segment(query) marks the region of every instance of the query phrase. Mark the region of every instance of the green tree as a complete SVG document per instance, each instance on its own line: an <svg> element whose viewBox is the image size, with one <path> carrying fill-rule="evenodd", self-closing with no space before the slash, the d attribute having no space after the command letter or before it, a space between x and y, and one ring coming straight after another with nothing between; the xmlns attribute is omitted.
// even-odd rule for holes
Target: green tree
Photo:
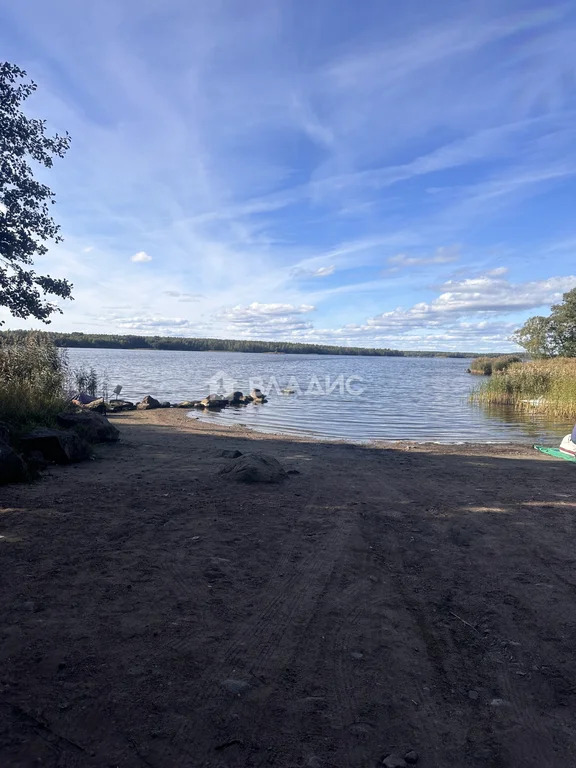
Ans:
<svg viewBox="0 0 576 768"><path fill-rule="evenodd" d="M44 255L48 250L45 243L50 240L60 242L59 227L49 215L49 205L54 203L54 193L45 185L34 179L31 163L52 167L54 156L63 157L70 144L70 136L46 136L46 121L29 117L22 112L21 105L36 89L36 83L26 81L26 73L15 65L5 62L0 64L0 306L7 307L12 315L22 318L33 317L47 323L50 315L62 310L48 299L46 295L70 299L72 286L67 280L38 275L34 270L34 257Z"/></svg>
<svg viewBox="0 0 576 768"><path fill-rule="evenodd" d="M557 354L566 357L576 357L576 287L570 291L563 294L563 298L561 303L552 306L550 319L551 327L551 332L555 341Z"/></svg>
<svg viewBox="0 0 576 768"><path fill-rule="evenodd" d="M551 307L551 313L549 317L537 316L528 319L524 325L513 334L513 340L525 349L533 358L555 356L576 357L576 287L570 291L563 294L562 302Z"/></svg>

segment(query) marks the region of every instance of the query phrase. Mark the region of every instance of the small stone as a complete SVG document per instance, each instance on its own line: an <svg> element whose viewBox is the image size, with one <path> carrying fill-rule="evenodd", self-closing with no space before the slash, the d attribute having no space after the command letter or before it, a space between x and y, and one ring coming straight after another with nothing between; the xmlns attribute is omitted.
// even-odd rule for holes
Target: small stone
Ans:
<svg viewBox="0 0 576 768"><path fill-rule="evenodd" d="M382 765L386 768L407 768L407 763L403 758L396 754L390 754L382 760Z"/></svg>
<svg viewBox="0 0 576 768"><path fill-rule="evenodd" d="M364 656L364 654L363 653L354 651L350 654L353 659L359 660L363 658Z"/></svg>
<svg viewBox="0 0 576 768"><path fill-rule="evenodd" d="M213 452L214 458L224 458L235 459L240 457L243 455L241 451L234 449L224 449Z"/></svg>
<svg viewBox="0 0 576 768"><path fill-rule="evenodd" d="M413 750L409 750L405 755L404 758L406 762L410 765L416 765L419 759L419 755L417 751Z"/></svg>
<svg viewBox="0 0 576 768"><path fill-rule="evenodd" d="M479 694L478 691L474 690L469 690L468 692L468 696L470 699L475 701L476 700L479 698Z"/></svg>
<svg viewBox="0 0 576 768"><path fill-rule="evenodd" d="M497 707L505 706L507 703L504 699L498 698L493 698L490 702L490 706Z"/></svg>

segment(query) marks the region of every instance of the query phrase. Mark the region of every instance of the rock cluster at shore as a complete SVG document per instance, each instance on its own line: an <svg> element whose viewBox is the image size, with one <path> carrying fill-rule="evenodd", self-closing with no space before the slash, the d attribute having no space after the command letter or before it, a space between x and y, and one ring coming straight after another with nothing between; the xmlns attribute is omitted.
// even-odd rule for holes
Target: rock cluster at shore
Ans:
<svg viewBox="0 0 576 768"><path fill-rule="evenodd" d="M191 409L219 410L231 406L244 406L250 403L261 404L268 401L260 389L254 389L249 396L237 390L225 396L210 394L201 400L185 401L175 404L160 401L150 395L145 396L139 403L118 399L108 401L81 393L71 400L71 409L58 415L54 426L38 428L24 435L15 435L5 426L0 424L0 485L30 479L50 463L67 464L81 461L90 457L90 445L94 443L118 441L119 430L107 420L106 413L176 407ZM243 457L238 465L227 469L235 479L244 482L277 482L283 478L283 471L270 457Z"/></svg>
<svg viewBox="0 0 576 768"><path fill-rule="evenodd" d="M101 413L114 413L137 410L149 410L163 408L173 408L218 410L231 406L244 406L250 403L261 404L268 402L265 395L260 389L254 389L248 396L239 391L232 392L226 395L210 394L200 400L186 400L176 403L171 403L167 401L160 401L150 395L146 395L142 400L136 403L121 399L114 399L107 402L101 398L84 403L77 399L72 402L80 407Z"/></svg>
<svg viewBox="0 0 576 768"><path fill-rule="evenodd" d="M195 408L213 410L222 409L231 406L243 406L252 403L261 404L267 402L266 396L258 389L254 389L249 395L245 395L240 391L235 391L226 395L210 394L200 400L187 400L172 404L168 402L161 402L149 395L145 396L141 401L135 404L129 401L113 400L108 404L108 409L112 412L131 410L146 410L172 407L190 409Z"/></svg>
<svg viewBox="0 0 576 768"><path fill-rule="evenodd" d="M0 425L0 485L27 480L35 476L50 463L67 464L78 462L89 458L91 454L91 443L116 442L120 436L118 429L102 414L84 405L77 405L74 410L63 412L57 416L57 428L37 428L23 435L15 434L5 425Z"/></svg>

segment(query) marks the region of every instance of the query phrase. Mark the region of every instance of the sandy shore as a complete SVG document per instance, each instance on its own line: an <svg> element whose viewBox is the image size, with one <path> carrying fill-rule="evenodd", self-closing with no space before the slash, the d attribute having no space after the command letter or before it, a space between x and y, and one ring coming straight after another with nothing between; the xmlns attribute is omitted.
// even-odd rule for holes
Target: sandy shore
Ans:
<svg viewBox="0 0 576 768"><path fill-rule="evenodd" d="M198 767L369 768L387 754L418 750L420 768L538 768L576 765L576 549L574 543L576 467L521 446L357 446L301 440L203 424L175 410L130 413L112 417L123 437L117 445L98 447L94 462L52 469L37 484L0 488L0 616L0 766ZM218 473L228 460L215 455L224 447L269 454L296 472L280 485L241 485Z"/></svg>

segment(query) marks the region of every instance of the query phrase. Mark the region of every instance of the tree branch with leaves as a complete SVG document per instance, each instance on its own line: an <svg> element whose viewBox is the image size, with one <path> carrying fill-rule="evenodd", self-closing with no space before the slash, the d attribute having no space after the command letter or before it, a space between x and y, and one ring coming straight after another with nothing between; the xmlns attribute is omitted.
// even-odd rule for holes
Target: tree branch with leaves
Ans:
<svg viewBox="0 0 576 768"><path fill-rule="evenodd" d="M53 313L63 311L47 297L71 298L72 285L66 280L38 274L34 271L34 258L48 252L47 241L61 242L59 227L50 216L49 206L55 202L55 196L49 187L35 180L31 163L36 163L51 169L54 157L63 157L70 145L70 135L46 135L46 121L29 117L23 113L21 105L37 88L36 83L26 80L26 73L15 65L5 62L0 64L0 307L6 307L13 316L21 318L33 317L47 323Z"/></svg>

